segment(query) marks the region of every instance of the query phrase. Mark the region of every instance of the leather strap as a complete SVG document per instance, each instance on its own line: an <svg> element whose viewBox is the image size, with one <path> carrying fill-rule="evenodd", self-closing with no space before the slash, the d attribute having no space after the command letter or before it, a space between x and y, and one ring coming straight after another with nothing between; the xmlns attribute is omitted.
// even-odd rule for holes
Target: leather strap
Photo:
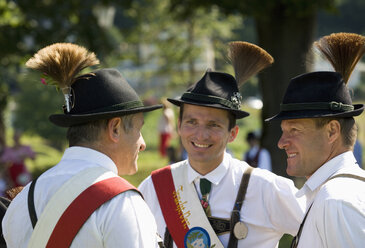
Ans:
<svg viewBox="0 0 365 248"><path fill-rule="evenodd" d="M210 216L208 219L216 234L218 235L222 235L230 232L231 226L230 219L227 219L215 217Z"/></svg>
<svg viewBox="0 0 365 248"><path fill-rule="evenodd" d="M239 190L237 196L231 215L231 225L230 236L228 246L228 248L236 248L238 243L238 241L233 232L235 224L239 222L240 220L240 211L245 198L251 174L254 168L250 166L245 170L245 171L242 177Z"/></svg>
<svg viewBox="0 0 365 248"><path fill-rule="evenodd" d="M36 182L38 178L34 179L36 180L33 180L30 186L28 193L28 210L33 228L33 230L38 220L37 217L35 209L34 200L34 190Z"/></svg>

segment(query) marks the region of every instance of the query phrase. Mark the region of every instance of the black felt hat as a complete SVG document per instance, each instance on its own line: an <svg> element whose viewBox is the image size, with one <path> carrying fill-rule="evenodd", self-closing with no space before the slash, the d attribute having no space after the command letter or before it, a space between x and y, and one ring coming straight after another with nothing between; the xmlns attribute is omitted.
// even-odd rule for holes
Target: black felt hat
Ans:
<svg viewBox="0 0 365 248"><path fill-rule="evenodd" d="M215 72L207 71L201 79L187 90L180 98L176 99L168 98L168 101L178 106L184 103L227 110L235 115L237 119L243 118L249 115L247 112L240 110L242 98L239 92L238 88L237 83L234 77L229 74L220 72Z"/></svg>
<svg viewBox="0 0 365 248"><path fill-rule="evenodd" d="M144 106L137 94L124 78L118 70L114 69L101 69L94 72L78 77L72 85L71 96L71 104L72 106L69 112L65 109L63 114L50 115L50 121L56 125L66 127L82 124L92 121L142 112L148 112L162 107L162 105Z"/></svg>
<svg viewBox="0 0 365 248"><path fill-rule="evenodd" d="M333 117L340 117L338 118L350 117L360 115L364 109L364 104L357 104L353 105L349 91L340 73L327 71L320 71L300 75L292 79L287 89L280 107L280 112L276 115L264 121L306 118Z"/></svg>
<svg viewBox="0 0 365 248"><path fill-rule="evenodd" d="M178 99L167 99L172 103L179 106L183 103L216 108L226 110L234 114L237 119L241 119L250 115L247 112L240 110L242 99L239 89L248 79L273 63L275 59L262 48L251 43L239 41L229 42L228 57L232 64L235 72L235 77L227 73L207 71L201 79L191 87Z"/></svg>

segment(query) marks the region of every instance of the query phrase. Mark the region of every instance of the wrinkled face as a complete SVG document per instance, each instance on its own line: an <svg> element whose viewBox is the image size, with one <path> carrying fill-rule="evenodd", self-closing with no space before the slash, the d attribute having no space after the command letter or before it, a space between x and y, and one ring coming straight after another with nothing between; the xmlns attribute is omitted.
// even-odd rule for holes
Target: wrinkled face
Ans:
<svg viewBox="0 0 365 248"><path fill-rule="evenodd" d="M227 143L233 141L237 135L238 131L238 127L237 126L228 131L229 121L228 112L224 110L187 104L184 104L182 119L178 122L178 132L181 138L182 143L188 154L190 165L201 174L205 174L213 170L222 162Z"/></svg>
<svg viewBox="0 0 365 248"><path fill-rule="evenodd" d="M278 143L278 147L285 150L287 157L287 170L288 175L302 177L309 177L321 166L330 159L331 147L328 140L326 131L324 127L318 128L312 119L294 119L292 120L283 120L281 123L282 135Z"/></svg>
<svg viewBox="0 0 365 248"><path fill-rule="evenodd" d="M144 118L143 113L138 113L133 116L132 123L132 128L126 132L121 126L122 137L119 142L120 151L119 155L120 155L121 166L119 166L123 168L118 168L118 175L131 175L136 173L138 169L137 162L139 152L145 150L146 145L141 133L141 130L144 123Z"/></svg>

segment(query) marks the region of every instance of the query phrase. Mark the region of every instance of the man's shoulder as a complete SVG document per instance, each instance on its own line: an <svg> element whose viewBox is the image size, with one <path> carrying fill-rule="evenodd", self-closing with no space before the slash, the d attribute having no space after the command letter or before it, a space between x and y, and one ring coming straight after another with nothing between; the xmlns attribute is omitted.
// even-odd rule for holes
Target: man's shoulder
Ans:
<svg viewBox="0 0 365 248"><path fill-rule="evenodd" d="M350 175L355 175L355 177L346 177L348 176L334 178L325 183L321 188L317 196L318 200L327 201L333 200L336 201L344 201L344 202L348 201L353 202L351 201L356 201L359 199L365 199L365 178L364 174L349 174Z"/></svg>

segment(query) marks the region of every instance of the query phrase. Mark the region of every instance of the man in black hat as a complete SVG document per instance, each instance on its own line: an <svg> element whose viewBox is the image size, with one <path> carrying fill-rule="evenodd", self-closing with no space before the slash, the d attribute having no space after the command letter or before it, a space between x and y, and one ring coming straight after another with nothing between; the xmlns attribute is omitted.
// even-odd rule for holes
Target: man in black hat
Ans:
<svg viewBox="0 0 365 248"><path fill-rule="evenodd" d="M113 247L158 247L156 224L152 214L138 191L120 176L134 174L137 170L138 153L144 150L146 145L141 134L141 129L144 122L143 112L152 111L162 106L144 106L136 93L116 69L102 69L78 76L79 71L98 62L94 54L89 52L84 48L73 44L57 43L42 49L25 64L30 68L38 70L54 80L65 96L64 114L51 115L50 119L55 125L68 128L67 137L70 147L65 151L61 160L58 164L44 173L34 182L23 189L10 204L2 223L4 236L8 247ZM48 79L48 83L53 83Z"/></svg>
<svg viewBox="0 0 365 248"><path fill-rule="evenodd" d="M285 150L287 157L287 173L292 176L306 177L307 181L297 195L298 197L307 196L306 216L291 247L332 247L364 247L365 235L365 172L356 165L356 160L352 151L356 138L357 128L353 117L361 114L365 108L363 104L353 104L346 84L353 69L365 50L365 37L355 34L339 33L323 37L316 44L325 57L329 59L337 72L320 71L301 75L291 80L283 99L281 106L281 112L268 120L281 120L282 135L278 143L279 148Z"/></svg>
<svg viewBox="0 0 365 248"><path fill-rule="evenodd" d="M159 233L164 238L165 247L185 247L257 247L261 248L276 247L281 236L285 233L290 233L294 234L303 216L303 210L294 196L297 190L290 180L276 175L266 170L253 169L245 162L235 159L226 152L226 145L235 139L239 129L235 120L249 116L247 112L240 110L241 98L236 79L232 76L226 73L207 71L203 77L191 87L178 99L167 99L172 103L180 107L180 115L178 121L178 130L182 143L188 154L188 159L163 168L152 173L139 187L152 211L156 219ZM244 60L239 60L244 68L257 68L254 61L260 60L265 52L260 48L249 43L235 43L231 45L240 46L243 51L235 51L246 55ZM247 72L238 74L247 78Z"/></svg>

